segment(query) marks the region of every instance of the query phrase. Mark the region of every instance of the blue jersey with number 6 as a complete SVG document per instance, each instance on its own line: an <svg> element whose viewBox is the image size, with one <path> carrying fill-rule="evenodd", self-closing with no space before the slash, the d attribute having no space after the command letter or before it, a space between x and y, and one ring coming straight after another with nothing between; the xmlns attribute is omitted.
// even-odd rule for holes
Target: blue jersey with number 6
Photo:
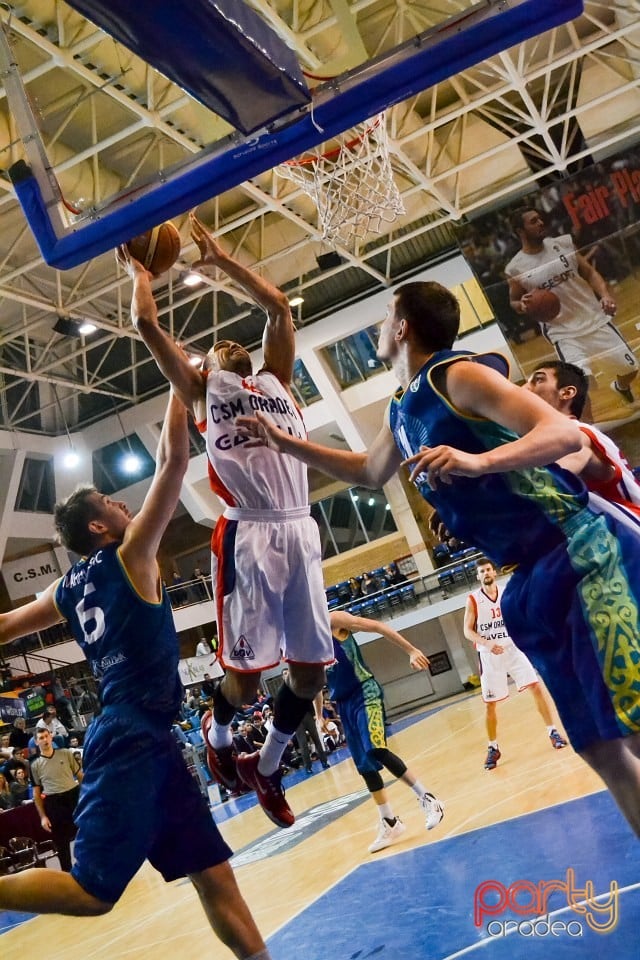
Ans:
<svg viewBox="0 0 640 960"><path fill-rule="evenodd" d="M67 620L91 667L93 674L100 682L100 696L103 707L129 703L172 719L180 706L182 689L178 676L179 645L169 601L164 590L161 602L150 602L140 596L129 577L119 552L120 543L114 543L94 551L90 556L79 561L63 576L56 590L55 602L59 611Z"/></svg>

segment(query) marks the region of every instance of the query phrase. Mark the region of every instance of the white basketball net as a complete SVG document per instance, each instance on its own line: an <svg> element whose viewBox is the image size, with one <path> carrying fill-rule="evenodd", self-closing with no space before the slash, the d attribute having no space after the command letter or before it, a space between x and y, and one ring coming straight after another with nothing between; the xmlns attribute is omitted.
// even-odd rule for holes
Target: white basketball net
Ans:
<svg viewBox="0 0 640 960"><path fill-rule="evenodd" d="M380 232L382 222L390 223L406 211L394 180L389 155L385 115L381 114L360 124L341 136L341 142L336 148L323 153L318 151L279 165L276 169L279 175L296 183L315 202L323 240L339 242L348 247L355 245L355 239L364 239L368 234Z"/></svg>

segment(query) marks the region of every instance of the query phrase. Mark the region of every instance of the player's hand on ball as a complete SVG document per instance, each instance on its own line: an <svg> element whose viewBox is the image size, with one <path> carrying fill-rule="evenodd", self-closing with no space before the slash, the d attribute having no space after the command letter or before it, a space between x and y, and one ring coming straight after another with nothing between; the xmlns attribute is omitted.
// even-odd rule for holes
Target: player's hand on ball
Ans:
<svg viewBox="0 0 640 960"><path fill-rule="evenodd" d="M117 262L133 281L139 275L145 275L151 280L153 276L139 261L132 257L126 244L122 244L116 248L115 254Z"/></svg>

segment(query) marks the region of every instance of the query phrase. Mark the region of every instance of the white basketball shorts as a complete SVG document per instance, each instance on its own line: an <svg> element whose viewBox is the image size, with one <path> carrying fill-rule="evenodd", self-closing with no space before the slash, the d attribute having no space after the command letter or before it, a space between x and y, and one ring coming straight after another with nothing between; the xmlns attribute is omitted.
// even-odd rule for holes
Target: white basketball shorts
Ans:
<svg viewBox="0 0 640 960"><path fill-rule="evenodd" d="M538 677L530 661L518 648L513 642L501 643L505 651L501 654L495 654L486 648L478 647L482 698L486 702L494 702L505 699L509 696L508 683L508 676L511 676L519 691L538 682Z"/></svg>

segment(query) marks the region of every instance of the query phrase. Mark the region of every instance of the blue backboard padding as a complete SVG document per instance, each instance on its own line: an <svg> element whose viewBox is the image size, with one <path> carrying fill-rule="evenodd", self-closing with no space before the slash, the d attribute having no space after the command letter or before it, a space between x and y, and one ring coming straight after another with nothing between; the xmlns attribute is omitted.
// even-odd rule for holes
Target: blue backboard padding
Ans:
<svg viewBox="0 0 640 960"><path fill-rule="evenodd" d="M310 95L295 55L259 15L240 0L154 0L153 4L124 0L68 0L71 6L243 133L248 134L309 101Z"/></svg>
<svg viewBox="0 0 640 960"><path fill-rule="evenodd" d="M16 184L16 192L46 263L65 270L101 254L136 235L211 198L340 133L359 122L504 49L579 15L583 9L582 0L526 0L513 7L496 7L491 16L466 29L447 28L438 44L420 46L418 41L349 73L336 89L325 85L316 99L313 122L308 110L276 129L247 140L232 137L193 158L186 167L167 172L155 182L95 213L93 220L78 222L56 239L35 177L27 177Z"/></svg>

